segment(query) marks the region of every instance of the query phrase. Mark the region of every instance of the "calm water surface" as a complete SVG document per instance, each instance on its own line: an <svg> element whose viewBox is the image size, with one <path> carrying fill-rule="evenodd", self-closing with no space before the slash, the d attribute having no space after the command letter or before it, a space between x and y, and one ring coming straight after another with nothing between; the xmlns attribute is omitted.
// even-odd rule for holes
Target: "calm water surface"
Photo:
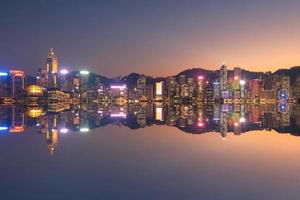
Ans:
<svg viewBox="0 0 300 200"><path fill-rule="evenodd" d="M207 132L203 134L187 134L175 127L163 125L157 125L133 130L119 124L110 124L87 132L67 131L58 132L55 138L55 153L50 151L52 143L47 140L47 135L39 133L36 126L28 126L23 132L15 133L8 133L8 131L0 131L0 183L1 199L163 199L300 199L299 185L300 181L300 138L289 134L280 134L274 130L268 131L263 130L249 131L238 136L228 133L227 138L222 138L218 132Z"/></svg>

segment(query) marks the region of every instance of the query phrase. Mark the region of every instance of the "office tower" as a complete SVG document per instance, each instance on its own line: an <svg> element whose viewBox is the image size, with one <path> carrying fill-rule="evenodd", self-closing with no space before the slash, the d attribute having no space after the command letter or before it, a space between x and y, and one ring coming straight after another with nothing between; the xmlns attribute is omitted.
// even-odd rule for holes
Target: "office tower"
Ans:
<svg viewBox="0 0 300 200"><path fill-rule="evenodd" d="M254 99L259 97L260 87L260 83L258 79L251 79L253 80L249 80L248 83L248 87L249 95L250 99Z"/></svg>
<svg viewBox="0 0 300 200"><path fill-rule="evenodd" d="M137 85L136 85L138 97L145 97L146 95L146 77L142 75L142 76L139 77L137 81Z"/></svg>
<svg viewBox="0 0 300 200"><path fill-rule="evenodd" d="M61 70L60 71L59 76L58 80L59 78L59 87L62 91L66 92L70 92L70 80L68 76L68 72L69 74L68 70L64 69L63 69Z"/></svg>
<svg viewBox="0 0 300 200"><path fill-rule="evenodd" d="M198 76L197 81L197 100L199 101L203 101L203 85L204 77L202 76Z"/></svg>
<svg viewBox="0 0 300 200"><path fill-rule="evenodd" d="M48 88L48 73L46 69L39 69L37 75L37 85L38 85L44 88Z"/></svg>
<svg viewBox="0 0 300 200"><path fill-rule="evenodd" d="M159 101L163 100L164 83L163 81L162 81L158 81L160 82L156 82L155 85L155 100Z"/></svg>
<svg viewBox="0 0 300 200"><path fill-rule="evenodd" d="M188 97L191 98L194 96L194 79L189 77L188 79L187 77L188 92Z"/></svg>
<svg viewBox="0 0 300 200"><path fill-rule="evenodd" d="M8 98L10 95L10 90L9 75L7 72L0 72L0 98L3 99Z"/></svg>
<svg viewBox="0 0 300 200"><path fill-rule="evenodd" d="M241 72L241 68L239 67L235 67L234 70L234 75L232 83L232 86L235 91L239 90L240 88Z"/></svg>
<svg viewBox="0 0 300 200"><path fill-rule="evenodd" d="M87 98L87 93L89 90L89 75L90 75L89 71L87 71L83 70L85 71L80 71L79 74L79 87L80 95L81 99L83 99Z"/></svg>
<svg viewBox="0 0 300 200"><path fill-rule="evenodd" d="M55 53L53 48L51 48L46 60L46 68L48 75L48 88L58 88L58 59Z"/></svg>
<svg viewBox="0 0 300 200"><path fill-rule="evenodd" d="M25 76L24 71L15 70L11 70L9 71L10 79L10 96L15 99L19 99L23 98L24 94L25 86Z"/></svg>
<svg viewBox="0 0 300 200"><path fill-rule="evenodd" d="M220 97L220 92L221 94L220 89L220 83L216 81L214 82L213 83L213 96L215 100L219 99Z"/></svg>
<svg viewBox="0 0 300 200"><path fill-rule="evenodd" d="M147 98L152 101L154 97L154 91L153 86L154 85L151 84L147 85Z"/></svg>
<svg viewBox="0 0 300 200"><path fill-rule="evenodd" d="M167 91L167 96L169 100L174 99L172 98L176 97L176 87L177 83L176 82L176 78L171 76L172 77L167 77L166 83Z"/></svg>
<svg viewBox="0 0 300 200"><path fill-rule="evenodd" d="M227 90L227 69L226 65L222 65L220 71L219 77L220 89L221 95L220 93L221 98L228 98L223 95L225 90L226 92Z"/></svg>

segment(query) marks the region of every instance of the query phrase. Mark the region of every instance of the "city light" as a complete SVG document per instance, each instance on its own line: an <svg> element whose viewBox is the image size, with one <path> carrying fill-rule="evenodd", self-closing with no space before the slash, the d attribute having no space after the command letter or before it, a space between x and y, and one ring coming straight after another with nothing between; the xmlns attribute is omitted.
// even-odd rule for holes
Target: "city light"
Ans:
<svg viewBox="0 0 300 200"><path fill-rule="evenodd" d="M128 87L124 84L122 85L111 85L110 88L113 89L123 90L127 88Z"/></svg>
<svg viewBox="0 0 300 200"><path fill-rule="evenodd" d="M121 112L119 113L114 113L110 114L110 117L116 118L119 117L126 118L127 115L125 113Z"/></svg>
<svg viewBox="0 0 300 200"><path fill-rule="evenodd" d="M35 118L41 116L43 113L43 109L41 108L32 108L27 111L27 115L32 118Z"/></svg>
<svg viewBox="0 0 300 200"><path fill-rule="evenodd" d="M198 127L204 127L204 123L202 122L198 122Z"/></svg>
<svg viewBox="0 0 300 200"><path fill-rule="evenodd" d="M60 73L64 75L67 74L68 74L68 70L64 69L60 70Z"/></svg>
<svg viewBox="0 0 300 200"><path fill-rule="evenodd" d="M241 117L240 119L240 123L242 123L246 122L246 121L245 117Z"/></svg>
<svg viewBox="0 0 300 200"><path fill-rule="evenodd" d="M8 127L1 126L0 129L0 131L7 130L8 130Z"/></svg>
<svg viewBox="0 0 300 200"><path fill-rule="evenodd" d="M240 78L238 76L234 76L234 80L238 80Z"/></svg>
<svg viewBox="0 0 300 200"><path fill-rule="evenodd" d="M89 71L83 70L79 72L81 73L79 74L84 75L88 75L89 73Z"/></svg>
<svg viewBox="0 0 300 200"><path fill-rule="evenodd" d="M161 121L163 121L163 111L161 107L158 107L154 110L156 110L155 115L155 119Z"/></svg>
<svg viewBox="0 0 300 200"><path fill-rule="evenodd" d="M43 88L37 85L31 85L27 87L27 92L31 95L42 95L43 93Z"/></svg>
<svg viewBox="0 0 300 200"><path fill-rule="evenodd" d="M9 130L9 132L13 133L17 133L22 132L24 131L24 127L22 126L14 126L16 127L11 127Z"/></svg>
<svg viewBox="0 0 300 200"><path fill-rule="evenodd" d="M161 82L157 82L155 83L156 91L156 95L162 95L163 85L161 84L163 84L162 80Z"/></svg>
<svg viewBox="0 0 300 200"><path fill-rule="evenodd" d="M62 133L68 133L69 130L66 128L61 128L60 131Z"/></svg>
<svg viewBox="0 0 300 200"><path fill-rule="evenodd" d="M205 78L202 76L198 76L198 80L203 80Z"/></svg>
<svg viewBox="0 0 300 200"><path fill-rule="evenodd" d="M91 130L88 128L80 128L80 132L87 132Z"/></svg>
<svg viewBox="0 0 300 200"><path fill-rule="evenodd" d="M11 74L15 76L24 76L24 72L19 70L10 70L10 74Z"/></svg>
<svg viewBox="0 0 300 200"><path fill-rule="evenodd" d="M240 80L240 85L244 86L246 83L246 81L244 80Z"/></svg>
<svg viewBox="0 0 300 200"><path fill-rule="evenodd" d="M0 76L8 76L8 73L4 72L0 72Z"/></svg>
<svg viewBox="0 0 300 200"><path fill-rule="evenodd" d="M234 124L235 127L238 127L239 125L238 121L237 123L236 121Z"/></svg>

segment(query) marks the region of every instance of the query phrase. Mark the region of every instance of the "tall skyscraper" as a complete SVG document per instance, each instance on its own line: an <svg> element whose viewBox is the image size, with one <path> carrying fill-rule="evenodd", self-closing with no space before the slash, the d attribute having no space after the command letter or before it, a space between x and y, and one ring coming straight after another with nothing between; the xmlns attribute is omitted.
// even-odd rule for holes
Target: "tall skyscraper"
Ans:
<svg viewBox="0 0 300 200"><path fill-rule="evenodd" d="M55 53L53 48L51 48L46 60L46 68L48 76L48 88L57 88L58 86L58 59Z"/></svg>
<svg viewBox="0 0 300 200"><path fill-rule="evenodd" d="M227 81L228 83L227 76L227 69L226 65L222 65L220 71L219 79L220 87L220 91L221 95L220 93L221 98L225 98L225 95L223 95L226 90L227 92Z"/></svg>
<svg viewBox="0 0 300 200"><path fill-rule="evenodd" d="M202 76L198 76L197 81L197 100L202 102L203 100L204 95L203 94L203 85L204 77Z"/></svg>
<svg viewBox="0 0 300 200"><path fill-rule="evenodd" d="M9 71L10 79L10 93L11 97L16 98L14 99L19 99L23 97L25 89L25 75L24 71L15 70L11 70Z"/></svg>
<svg viewBox="0 0 300 200"><path fill-rule="evenodd" d="M239 67L235 67L234 70L234 75L232 85L234 90L239 90L240 88L241 72L241 68Z"/></svg>
<svg viewBox="0 0 300 200"><path fill-rule="evenodd" d="M155 85L155 100L159 101L162 100L163 100L164 82L162 81L158 81L160 82L156 82Z"/></svg>
<svg viewBox="0 0 300 200"><path fill-rule="evenodd" d="M0 98L6 98L10 96L10 89L9 78L9 74L6 72L0 72Z"/></svg>
<svg viewBox="0 0 300 200"><path fill-rule="evenodd" d="M90 74L89 71L87 71L83 70L79 72L80 76L80 92L81 96L80 94L81 99L85 99L87 98L87 94L89 90L89 78Z"/></svg>

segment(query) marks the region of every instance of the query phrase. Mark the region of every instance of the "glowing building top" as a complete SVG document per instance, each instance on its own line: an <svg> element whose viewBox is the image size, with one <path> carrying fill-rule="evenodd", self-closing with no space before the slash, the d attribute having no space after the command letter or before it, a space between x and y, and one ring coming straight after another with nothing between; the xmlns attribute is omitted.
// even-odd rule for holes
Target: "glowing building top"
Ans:
<svg viewBox="0 0 300 200"><path fill-rule="evenodd" d="M51 48L49 53L47 57L47 63L46 61L47 68L47 72L50 73L58 73L58 59L55 53L53 48Z"/></svg>
<svg viewBox="0 0 300 200"><path fill-rule="evenodd" d="M57 88L58 86L58 59L55 53L53 48L51 48L46 60L46 66L47 76L48 88Z"/></svg>

